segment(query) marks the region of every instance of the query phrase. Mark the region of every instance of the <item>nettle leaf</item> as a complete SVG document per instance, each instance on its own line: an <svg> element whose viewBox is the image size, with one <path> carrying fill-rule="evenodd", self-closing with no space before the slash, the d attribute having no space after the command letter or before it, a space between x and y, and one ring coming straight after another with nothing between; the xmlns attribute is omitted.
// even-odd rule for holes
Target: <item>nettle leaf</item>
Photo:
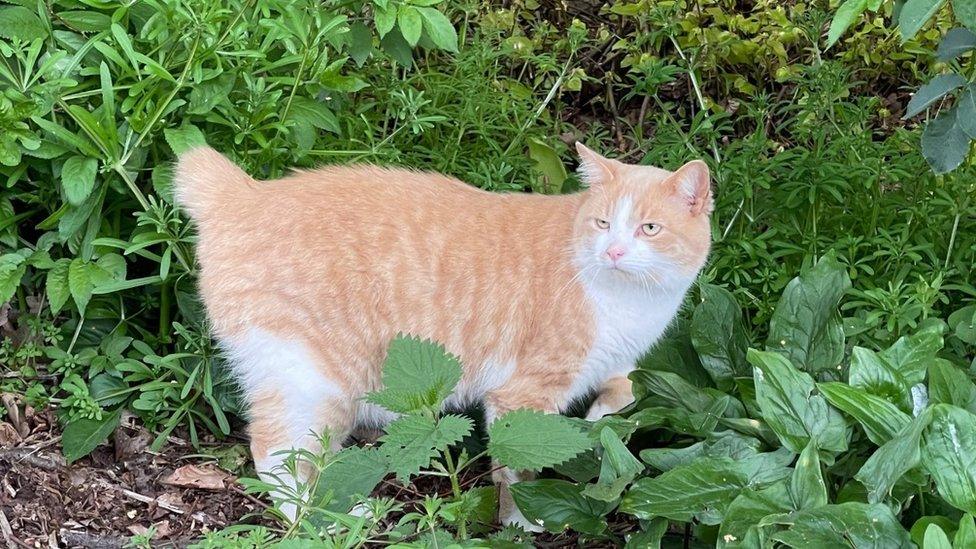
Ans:
<svg viewBox="0 0 976 549"><path fill-rule="evenodd" d="M945 110L937 117L927 123L922 135L921 142L923 155L935 174L947 173L953 170L963 162L970 149L970 139L957 120L957 107Z"/></svg>
<svg viewBox="0 0 976 549"><path fill-rule="evenodd" d="M419 40L422 32L423 24L423 19L417 8L409 5L403 5L398 8L397 17L398 26L403 37L411 47L415 47Z"/></svg>
<svg viewBox="0 0 976 549"><path fill-rule="evenodd" d="M961 76L954 73L937 75L926 84L922 85L912 96L908 104L904 118L910 118L918 114L937 101L952 91L965 85L967 81Z"/></svg>
<svg viewBox="0 0 976 549"><path fill-rule="evenodd" d="M801 511L793 515L793 524L789 530L772 535L772 539L791 547L801 548L816 547L847 547L889 549L910 548L914 547L907 531L903 528L887 506L880 504L867 504L854 502L835 505L828 505L813 509Z"/></svg>
<svg viewBox="0 0 976 549"><path fill-rule="evenodd" d="M741 309L734 296L727 290L721 287L709 284L701 284L700 289L701 301L695 309L691 322L690 331L691 340L704 368L721 391L730 391L734 386L733 378L737 377L748 376L750 372L745 359L745 355L748 342L742 323L742 314Z"/></svg>
<svg viewBox="0 0 976 549"><path fill-rule="evenodd" d="M976 30L976 4L970 0L952 0L952 10L956 20L972 30Z"/></svg>
<svg viewBox="0 0 976 549"><path fill-rule="evenodd" d="M719 530L716 547L724 548L766 547L768 536L766 529L759 523L766 517L794 511L792 499L785 482L780 482L761 490L746 490L736 497L729 506Z"/></svg>
<svg viewBox="0 0 976 549"><path fill-rule="evenodd" d="M46 291L48 299L52 312L56 313L60 311L70 297L70 290L68 278L69 270L71 259L64 258L56 261L54 266L48 271L46 279Z"/></svg>
<svg viewBox="0 0 976 549"><path fill-rule="evenodd" d="M898 17L898 21L903 43L912 38L921 28L939 9L944 4L945 0L907 0L903 6Z"/></svg>
<svg viewBox="0 0 976 549"><path fill-rule="evenodd" d="M423 19L423 27L431 41L439 48L452 52L458 52L458 36L456 31L447 16L435 8L429 7L418 7L417 10Z"/></svg>
<svg viewBox="0 0 976 549"><path fill-rule="evenodd" d="M816 508L828 504L828 495L821 468L818 450L815 439L813 438L800 455L795 463L790 486L790 492L795 509L800 510Z"/></svg>
<svg viewBox="0 0 976 549"><path fill-rule="evenodd" d="M908 472L918 466L921 460L920 446L921 438L932 417L930 409L922 412L890 440L881 446L863 465L854 477L868 490L868 502L879 503L889 496L892 488L898 480Z"/></svg>
<svg viewBox="0 0 976 549"><path fill-rule="evenodd" d="M312 496L311 500L314 505L336 512L347 512L355 504L361 501L361 496L368 496L389 472L389 463L379 450L374 448L364 448L353 446L340 451L321 473L316 485L316 491Z"/></svg>
<svg viewBox="0 0 976 549"><path fill-rule="evenodd" d="M29 41L46 38L48 34L46 27L36 13L24 7L18 6L0 8L0 37L25 41Z"/></svg>
<svg viewBox="0 0 976 549"><path fill-rule="evenodd" d="M929 367L929 376L928 395L931 402L951 404L967 410L972 413L976 413L976 384L963 369L944 359L934 359Z"/></svg>
<svg viewBox="0 0 976 549"><path fill-rule="evenodd" d="M942 39L937 50L937 56L940 61L945 62L949 62L966 53L976 48L976 34L969 30L964 28L953 28Z"/></svg>
<svg viewBox="0 0 976 549"><path fill-rule="evenodd" d="M838 308L841 299L851 284L846 268L831 255L826 255L814 266L790 281L783 293L770 320L770 329L766 344L767 350L780 352L802 370L814 375L826 371L836 373L844 357L844 334Z"/></svg>
<svg viewBox="0 0 976 549"><path fill-rule="evenodd" d="M868 7L868 0L845 0L838 8L832 20L828 31L826 47L830 48L838 41L840 37Z"/></svg>
<svg viewBox="0 0 976 549"><path fill-rule="evenodd" d="M16 292L25 273L27 264L24 256L17 253L10 253L0 256L0 304L5 303L13 297Z"/></svg>
<svg viewBox="0 0 976 549"><path fill-rule="evenodd" d="M818 388L830 404L851 416L861 424L870 440L877 445L882 445L890 440L910 423L912 418L889 401L861 389L838 382L818 383Z"/></svg>
<svg viewBox="0 0 976 549"><path fill-rule="evenodd" d="M451 445L458 442L471 432L473 425L471 420L462 416L448 415L436 419L430 416L414 415L406 415L390 423L386 428L386 434L379 439L383 443L379 450L388 461L390 471L395 472L398 479L402 482L407 483L410 477L429 465L432 458L444 451Z"/></svg>
<svg viewBox="0 0 976 549"><path fill-rule="evenodd" d="M922 464L935 481L938 492L950 504L968 513L976 513L976 415L958 407L945 404L938 404L933 407L932 420L924 435L924 443L922 447Z"/></svg>
<svg viewBox="0 0 976 549"><path fill-rule="evenodd" d="M604 427L600 433L600 441L603 450L602 454L600 474L597 483L588 485L584 488L583 493L590 498L608 502L615 502L623 491L644 468L643 464L632 454L614 431L609 427Z"/></svg>
<svg viewBox="0 0 976 549"><path fill-rule="evenodd" d="M823 396L815 393L816 386L811 376L796 369L788 360L778 353L758 351L749 348L747 359L755 368L754 376L758 403L763 413L763 417L785 447L796 453L802 452L812 438L816 437L821 450L840 452L847 450L847 425L842 415L835 409L829 406Z"/></svg>
<svg viewBox="0 0 976 549"><path fill-rule="evenodd" d="M63 452L68 464L87 455L96 447L107 439L119 424L121 415L121 408L113 412L103 412L102 419L81 419L73 421L65 425L62 436L62 444Z"/></svg>
<svg viewBox="0 0 976 549"><path fill-rule="evenodd" d="M506 413L492 422L488 429L489 438L488 453L501 464L516 470L539 470L567 461L591 447L591 439L573 422L564 416L523 409Z"/></svg>
<svg viewBox="0 0 976 549"><path fill-rule="evenodd" d="M88 197L94 188L98 164L98 159L79 156L72 156L65 161L61 173L61 179L66 198L73 206L80 206Z"/></svg>
<svg viewBox="0 0 976 549"><path fill-rule="evenodd" d="M515 483L510 488L511 494L519 509L528 520L542 526L552 532L561 532L570 528L577 531L597 535L603 533L607 526L604 516L614 509L614 504L589 498L584 495L582 486L561 480L545 479Z"/></svg>
<svg viewBox="0 0 976 549"><path fill-rule="evenodd" d="M400 334L391 341L383 367L383 389L366 396L368 401L382 406L393 412L408 413L424 409L437 409L452 391L461 378L462 368L457 358L446 351L443 346L433 342Z"/></svg>

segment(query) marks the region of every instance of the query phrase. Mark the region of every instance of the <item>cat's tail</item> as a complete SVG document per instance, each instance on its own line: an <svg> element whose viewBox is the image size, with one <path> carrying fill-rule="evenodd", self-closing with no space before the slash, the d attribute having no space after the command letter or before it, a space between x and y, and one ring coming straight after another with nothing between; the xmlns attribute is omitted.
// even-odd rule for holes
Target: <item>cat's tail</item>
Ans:
<svg viewBox="0 0 976 549"><path fill-rule="evenodd" d="M254 180L229 159L210 147L202 146L190 150L179 155L175 170L174 187L176 201L192 218L198 219L214 208L219 207L223 199L244 190L253 184Z"/></svg>

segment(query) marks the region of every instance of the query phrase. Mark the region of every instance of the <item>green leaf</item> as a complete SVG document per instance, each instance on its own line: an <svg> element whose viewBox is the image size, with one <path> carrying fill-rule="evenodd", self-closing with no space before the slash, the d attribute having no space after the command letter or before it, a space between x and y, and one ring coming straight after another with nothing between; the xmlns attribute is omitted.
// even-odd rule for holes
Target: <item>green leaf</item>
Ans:
<svg viewBox="0 0 976 549"><path fill-rule="evenodd" d="M99 32L107 30L110 28L112 21L110 16L91 10L86 11L62 11L57 13L57 17L70 27L81 32Z"/></svg>
<svg viewBox="0 0 976 549"><path fill-rule="evenodd" d="M447 16L437 9L429 7L418 7L417 10L423 18L423 27L427 35L436 46L444 50L454 52L458 52L458 36L456 31Z"/></svg>
<svg viewBox="0 0 976 549"><path fill-rule="evenodd" d="M949 62L966 53L976 48L976 34L965 28L953 28L942 39L938 46L937 55L938 59L943 62Z"/></svg>
<svg viewBox="0 0 976 549"><path fill-rule="evenodd" d="M562 190L563 184L567 177L565 167L555 150L543 141L531 137L528 141L528 155L535 163L535 167L542 177L542 190L548 194L559 194Z"/></svg>
<svg viewBox="0 0 976 549"><path fill-rule="evenodd" d="M361 496L369 496L389 471L387 459L377 449L352 446L340 451L322 472L316 485L316 491L310 500L317 506L322 506L331 511L344 513L361 500ZM325 498L329 498L326 505Z"/></svg>
<svg viewBox="0 0 976 549"><path fill-rule="evenodd" d="M21 280L26 272L26 263L23 255L16 253L11 253L0 256L0 306L12 298L20 284Z"/></svg>
<svg viewBox="0 0 976 549"><path fill-rule="evenodd" d="M907 408L909 404L911 385L899 369L894 366L882 355L868 349L855 346L852 351L851 362L849 372L849 380L850 386L866 391Z"/></svg>
<svg viewBox="0 0 976 549"><path fill-rule="evenodd" d="M912 38L921 28L941 7L945 0L907 0L903 6L898 17L898 21L903 43Z"/></svg>
<svg viewBox="0 0 976 549"><path fill-rule="evenodd" d="M406 42L412 47L416 46L420 38L423 26L423 19L417 8L407 5L403 5L398 8L397 17L398 25L401 33Z"/></svg>
<svg viewBox="0 0 976 549"><path fill-rule="evenodd" d="M46 292L51 309L53 313L58 313L66 303L70 296L70 292L68 276L69 272L70 259L64 258L58 260L52 268L48 271L46 279Z"/></svg>
<svg viewBox="0 0 976 549"><path fill-rule="evenodd" d="M959 98L956 104L956 114L957 124L966 134L971 139L976 139L976 84L969 84Z"/></svg>
<svg viewBox="0 0 976 549"><path fill-rule="evenodd" d="M922 449L922 464L935 481L938 492L948 503L968 513L976 513L976 415L955 406L940 404L933 406L932 420L925 434Z"/></svg>
<svg viewBox="0 0 976 549"><path fill-rule="evenodd" d="M381 39L381 48L386 53L397 63L402 66L408 68L413 66L413 54L410 46L403 37L399 30L395 28Z"/></svg>
<svg viewBox="0 0 976 549"><path fill-rule="evenodd" d="M365 62L373 50L373 38L369 28L360 22L355 22L350 25L348 34L349 48L348 53L358 67L362 67Z"/></svg>
<svg viewBox="0 0 976 549"><path fill-rule="evenodd" d="M864 464L854 477L868 490L868 502L879 503L889 496L892 488L901 477L920 463L921 459L920 444L923 433L931 421L931 412L927 409L876 451Z"/></svg>
<svg viewBox="0 0 976 549"><path fill-rule="evenodd" d="M381 39L394 28L397 18L397 8L394 6L384 9L377 6L374 12L374 21L379 35Z"/></svg>
<svg viewBox="0 0 976 549"><path fill-rule="evenodd" d="M129 396L127 383L119 377L106 373L102 373L92 378L89 384L89 390L91 397L97 401L102 407L112 406L120 403L126 400Z"/></svg>
<svg viewBox="0 0 976 549"><path fill-rule="evenodd" d="M823 396L815 393L816 386L809 374L799 371L779 353L748 350L747 359L755 368L754 376L758 403L763 413L763 417L785 447L796 453L801 453L813 437L817 438L819 446L822 450L841 452L847 449L847 427L844 419L838 411L828 405Z"/></svg>
<svg viewBox="0 0 976 549"><path fill-rule="evenodd" d="M829 49L838 41L840 37L868 7L868 0L845 0L838 8L832 20L828 31L826 47Z"/></svg>
<svg viewBox="0 0 976 549"><path fill-rule="evenodd" d="M589 437L578 428L574 422L558 414L546 414L532 410L517 410L505 414L493 421L488 429L489 439L488 452L498 462L515 470L538 470L564 462L576 456L592 446Z"/></svg>
<svg viewBox="0 0 976 549"><path fill-rule="evenodd" d="M953 549L948 537L944 531L936 524L928 524L924 535L922 547L924 549Z"/></svg>
<svg viewBox="0 0 976 549"><path fill-rule="evenodd" d="M163 131L164 136L167 143L175 154L179 155L196 147L207 145L205 137L198 127L188 123L179 128L168 128Z"/></svg>
<svg viewBox="0 0 976 549"><path fill-rule="evenodd" d="M828 504L828 495L820 464L819 453L815 439L811 439L811 441L799 456L795 465L790 486L790 492L795 509L800 510L816 508Z"/></svg>
<svg viewBox="0 0 976 549"><path fill-rule="evenodd" d="M626 487L644 468L643 464L626 447L615 432L609 427L604 427L600 433L600 440L603 449L600 474L597 483L588 485L584 488L583 493L590 498L608 502L615 502Z"/></svg>
<svg viewBox="0 0 976 549"><path fill-rule="evenodd" d="M928 391L930 402L951 404L967 410L972 413L976 413L976 384L963 369L944 359L934 359L929 367L929 380Z"/></svg>
<svg viewBox="0 0 976 549"><path fill-rule="evenodd" d="M899 523L897 519L886 505L850 502L837 505L829 505L796 513L793 517L794 521L791 529L773 535L772 538L794 548L816 548L854 547L861 549L875 548L880 549L909 549L913 547L908 533Z"/></svg>
<svg viewBox="0 0 976 549"><path fill-rule="evenodd" d="M310 125L310 126L337 134L341 131L338 119L335 115L324 103L300 96L295 96L292 101L291 108L289 112L289 120Z"/></svg>
<svg viewBox="0 0 976 549"><path fill-rule="evenodd" d="M937 117L927 123L922 135L921 142L923 155L935 174L943 174L952 171L964 161L970 149L970 141L969 137L957 121L957 108L953 107L952 109L945 110Z"/></svg>
<svg viewBox="0 0 976 549"><path fill-rule="evenodd" d="M870 440L877 445L882 445L890 440L911 422L911 417L889 401L858 388L839 382L818 383L818 388L830 404L851 416L861 424Z"/></svg>
<svg viewBox="0 0 976 549"><path fill-rule="evenodd" d="M438 409L443 401L452 391L461 378L462 370L457 358L447 352L444 347L433 342L400 334L391 341L383 367L383 390L367 395L368 401L382 406L393 412L407 413L424 409Z"/></svg>
<svg viewBox="0 0 976 549"><path fill-rule="evenodd" d="M906 109L905 119L910 118L918 114L947 94L965 85L967 81L961 76L954 73L937 75L926 84L920 87L912 96Z"/></svg>
<svg viewBox="0 0 976 549"><path fill-rule="evenodd" d="M759 524L765 517L793 511L793 503L785 482L780 482L758 491L746 490L736 497L729 506L719 530L717 541L717 548L730 548L765 547L768 536L765 528ZM751 537L758 543L752 544L748 542Z"/></svg>
<svg viewBox="0 0 976 549"><path fill-rule="evenodd" d="M953 543L954 549L976 547L976 523L972 514L967 514L959 521L959 527L955 535Z"/></svg>
<svg viewBox="0 0 976 549"><path fill-rule="evenodd" d="M102 420L88 419L81 419L70 422L64 428L62 436L62 443L63 453L68 464L87 455L96 447L107 439L111 433L115 430L119 423L121 415L121 408L113 412L103 412Z"/></svg>
<svg viewBox="0 0 976 549"><path fill-rule="evenodd" d="M971 0L952 0L952 8L956 21L963 24L970 30L976 30L976 4Z"/></svg>
<svg viewBox="0 0 976 549"><path fill-rule="evenodd" d="M78 156L72 156L66 160L62 168L61 177L62 183L68 202L75 206L81 205L88 197L94 188L98 164L97 159Z"/></svg>
<svg viewBox="0 0 976 549"><path fill-rule="evenodd" d="M691 340L703 366L719 389L723 391L730 391L734 385L733 378L750 375L745 358L748 341L742 325L742 312L734 296L727 289L709 284L701 284L700 289L701 301L695 309L692 319L690 329Z"/></svg>
<svg viewBox="0 0 976 549"><path fill-rule="evenodd" d="M924 380L928 365L931 361L943 347L942 328L936 328L922 329L912 335L900 337L891 347L880 353L882 358L902 376L909 386L920 383Z"/></svg>
<svg viewBox="0 0 976 549"><path fill-rule="evenodd" d="M19 6L0 8L0 37L11 39L17 39L26 42L47 37L48 33L47 28L35 12Z"/></svg>
<svg viewBox="0 0 976 549"><path fill-rule="evenodd" d="M844 332L837 309L841 299L851 284L846 268L831 255L826 255L814 266L793 279L786 287L771 318L769 335L766 344L767 350L780 352L800 369L813 375L828 371L835 375L844 357Z"/></svg>
<svg viewBox="0 0 976 549"><path fill-rule="evenodd" d="M69 265L68 272L68 283L70 293L74 300L79 312L83 315L89 301L90 301L95 284L92 280L92 271L90 264L79 258L74 258Z"/></svg>
<svg viewBox="0 0 976 549"><path fill-rule="evenodd" d="M190 101L187 112L191 114L207 114L211 112L215 106L225 101L233 88L236 81L236 75L230 72L226 72L194 86L190 93ZM191 136L196 140L199 136Z"/></svg>
<svg viewBox="0 0 976 549"><path fill-rule="evenodd" d="M551 532L561 532L570 528L580 532L598 535L605 531L607 525L604 516L614 509L614 504L590 499L583 494L581 486L563 480L546 479L515 483L510 487L511 493L519 509L529 521L543 526Z"/></svg>
<svg viewBox="0 0 976 549"><path fill-rule="evenodd" d="M473 424L470 419L461 416L447 415L437 419L429 416L413 415L405 415L390 423L386 428L386 434L379 439L383 443L380 450L389 463L389 468L401 482L408 482L409 478L429 466L432 458L447 450L450 445L458 442L471 431Z"/></svg>

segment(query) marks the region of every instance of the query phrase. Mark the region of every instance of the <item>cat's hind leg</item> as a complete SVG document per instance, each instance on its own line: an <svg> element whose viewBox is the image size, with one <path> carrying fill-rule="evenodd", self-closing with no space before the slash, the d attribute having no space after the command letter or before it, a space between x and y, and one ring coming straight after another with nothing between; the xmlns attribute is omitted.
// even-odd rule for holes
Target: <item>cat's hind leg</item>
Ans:
<svg viewBox="0 0 976 549"><path fill-rule="evenodd" d="M632 381L625 375L613 377L607 380L600 388L596 398L587 413L586 419L590 421L595 421L605 416L619 411L633 402L634 398L632 391Z"/></svg>

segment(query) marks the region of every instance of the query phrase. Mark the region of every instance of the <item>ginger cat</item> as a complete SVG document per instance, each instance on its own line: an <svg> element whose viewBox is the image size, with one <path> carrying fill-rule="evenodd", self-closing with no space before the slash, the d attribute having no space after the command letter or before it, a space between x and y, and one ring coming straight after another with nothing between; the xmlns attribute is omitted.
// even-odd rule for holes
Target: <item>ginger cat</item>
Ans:
<svg viewBox="0 0 976 549"><path fill-rule="evenodd" d="M459 358L466 369L449 405L484 402L488 422L508 411L525 407L555 413L595 390L598 395L587 416L591 420L615 412L633 401L628 374L669 325L709 252L712 201L707 165L692 160L674 172L607 159L578 143L582 175L589 188L574 195L492 194L445 175L363 165L301 171L277 181L257 182L212 148L199 148L180 156L175 175L177 199L198 225L199 286L216 337L230 359L250 407L251 448L258 472L280 471L282 449L315 447L314 433L328 430L336 449L354 428L382 426L393 414L360 398L381 388L381 368L389 342L400 331L439 342ZM499 520L533 529L513 503L507 486L528 476L502 468L492 475L501 488Z"/></svg>

